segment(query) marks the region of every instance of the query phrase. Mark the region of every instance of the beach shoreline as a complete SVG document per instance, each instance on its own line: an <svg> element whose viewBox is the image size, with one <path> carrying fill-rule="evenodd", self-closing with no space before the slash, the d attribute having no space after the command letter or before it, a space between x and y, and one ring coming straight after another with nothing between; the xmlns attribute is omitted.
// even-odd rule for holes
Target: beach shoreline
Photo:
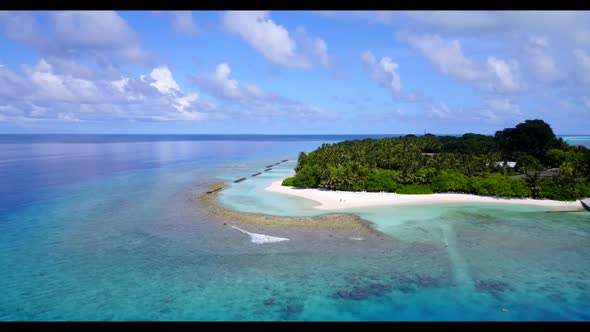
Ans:
<svg viewBox="0 0 590 332"><path fill-rule="evenodd" d="M437 204L449 204L453 203L464 204L510 204L536 206L562 211L580 211L584 209L579 201L567 202L562 201L533 199L529 198L523 199L511 199L469 194L441 193L418 195L411 195L381 192L364 192L334 191L321 189L299 188L282 186L282 181L274 181L264 189L270 192L291 195L303 198L317 202L319 204L313 209L330 211L382 206L393 206Z"/></svg>
<svg viewBox="0 0 590 332"><path fill-rule="evenodd" d="M210 191L201 195L197 198L200 203L207 207L211 213L218 216L231 219L239 224L248 225L253 225L267 227L274 227L310 230L344 231L365 234L381 235L381 233L369 225L356 215L352 214L328 214L310 217L275 216L266 214L236 211L225 207L217 201L217 194L227 186L222 182L217 182L209 185Z"/></svg>

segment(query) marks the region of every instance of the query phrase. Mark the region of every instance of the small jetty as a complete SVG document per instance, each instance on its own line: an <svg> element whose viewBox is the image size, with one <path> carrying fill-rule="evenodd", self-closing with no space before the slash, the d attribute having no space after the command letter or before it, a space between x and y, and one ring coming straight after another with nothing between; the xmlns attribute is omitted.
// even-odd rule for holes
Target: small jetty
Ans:
<svg viewBox="0 0 590 332"><path fill-rule="evenodd" d="M251 175L251 177L254 177L260 175L264 172L267 172L273 169L272 167L276 166L284 162L288 161L288 159L285 159L283 160L271 165L267 165L265 170L262 172L258 172L254 174ZM224 189L221 187L213 190L211 190L206 192L206 194L211 194ZM244 177L233 181L235 183L239 183L244 181L248 178Z"/></svg>
<svg viewBox="0 0 590 332"><path fill-rule="evenodd" d="M582 206L585 210L590 212L590 202L588 202L588 203L583 200L580 200L580 202ZM589 201L589 199L585 199L588 201Z"/></svg>
<svg viewBox="0 0 590 332"><path fill-rule="evenodd" d="M205 192L207 193L205 194L210 194L214 193L223 189L224 188L220 187L213 190Z"/></svg>
<svg viewBox="0 0 590 332"><path fill-rule="evenodd" d="M268 165L267 164L266 168L270 168L278 165L284 162L288 161L288 159L284 159L284 160L278 162L274 164Z"/></svg>

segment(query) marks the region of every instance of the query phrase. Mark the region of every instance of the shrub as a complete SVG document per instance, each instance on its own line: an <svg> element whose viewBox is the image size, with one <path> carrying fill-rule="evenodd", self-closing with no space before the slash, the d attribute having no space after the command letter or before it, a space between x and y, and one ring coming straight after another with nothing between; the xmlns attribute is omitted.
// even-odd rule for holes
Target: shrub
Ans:
<svg viewBox="0 0 590 332"><path fill-rule="evenodd" d="M366 185L365 186L368 191L372 191L376 192L380 191L395 192L401 185L395 180L397 172L388 170L380 170L370 174L367 179Z"/></svg>
<svg viewBox="0 0 590 332"><path fill-rule="evenodd" d="M553 181L549 180L550 181L543 181L543 182L538 193L539 198L545 198L554 200L567 201L572 201L576 199L575 194L569 190L566 190L558 184Z"/></svg>
<svg viewBox="0 0 590 332"><path fill-rule="evenodd" d="M525 181L520 179L509 178L509 180L507 180L510 184L510 191L508 195L506 196L511 197L518 197L520 198L529 197L533 194L531 190Z"/></svg>
<svg viewBox="0 0 590 332"><path fill-rule="evenodd" d="M411 184L409 185L405 185L400 187L396 192L400 194L432 194L433 192L432 188L427 185Z"/></svg>
<svg viewBox="0 0 590 332"><path fill-rule="evenodd" d="M458 191L459 192L469 192L469 179L465 176L459 172L455 170L443 170L436 176L432 180L432 189L436 192Z"/></svg>
<svg viewBox="0 0 590 332"><path fill-rule="evenodd" d="M315 170L313 166L306 164L300 169L294 177L292 182L295 187L308 188L313 188L317 186L318 182L317 178L315 174Z"/></svg>
<svg viewBox="0 0 590 332"><path fill-rule="evenodd" d="M468 186L469 192L480 195L489 195L490 193L487 187L487 184L483 176L475 176L469 178Z"/></svg>
<svg viewBox="0 0 590 332"><path fill-rule="evenodd" d="M295 186L293 185L294 177L289 177L285 179L282 182L282 186Z"/></svg>
<svg viewBox="0 0 590 332"><path fill-rule="evenodd" d="M576 182L575 187L576 193L576 197L590 197L590 185L583 180L585 179L578 179Z"/></svg>

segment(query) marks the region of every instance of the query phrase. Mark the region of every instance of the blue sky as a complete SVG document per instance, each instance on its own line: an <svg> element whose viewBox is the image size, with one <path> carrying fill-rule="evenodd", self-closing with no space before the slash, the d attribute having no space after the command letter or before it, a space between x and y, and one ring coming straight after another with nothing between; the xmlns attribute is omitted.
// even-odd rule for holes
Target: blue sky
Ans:
<svg viewBox="0 0 590 332"><path fill-rule="evenodd" d="M337 11L333 12L259 11L226 12L210 11L186 12L164 11L142 12L82 12L0 12L0 133L259 133L263 134L422 133L490 133L532 118L544 119L560 134L588 134L590 126L590 12L463 12L453 11L431 12L417 11L407 12Z"/></svg>

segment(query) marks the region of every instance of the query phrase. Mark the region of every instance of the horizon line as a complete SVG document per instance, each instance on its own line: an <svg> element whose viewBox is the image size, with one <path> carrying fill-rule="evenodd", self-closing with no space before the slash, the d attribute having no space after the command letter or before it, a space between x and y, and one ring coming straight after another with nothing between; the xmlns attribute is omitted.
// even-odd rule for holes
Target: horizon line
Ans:
<svg viewBox="0 0 590 332"><path fill-rule="evenodd" d="M489 134L473 132L466 132L464 133L419 133L372 133L354 134L350 133L332 134L269 134L247 133L0 133L0 136L17 135L106 135L151 135L155 136L172 135L226 135L243 136L247 135L254 136L329 136L364 136L387 135L410 135L423 136L427 134L440 136L441 135L460 135L469 134L490 135L494 134ZM590 133L584 134L560 134L556 133L555 136L589 136Z"/></svg>

